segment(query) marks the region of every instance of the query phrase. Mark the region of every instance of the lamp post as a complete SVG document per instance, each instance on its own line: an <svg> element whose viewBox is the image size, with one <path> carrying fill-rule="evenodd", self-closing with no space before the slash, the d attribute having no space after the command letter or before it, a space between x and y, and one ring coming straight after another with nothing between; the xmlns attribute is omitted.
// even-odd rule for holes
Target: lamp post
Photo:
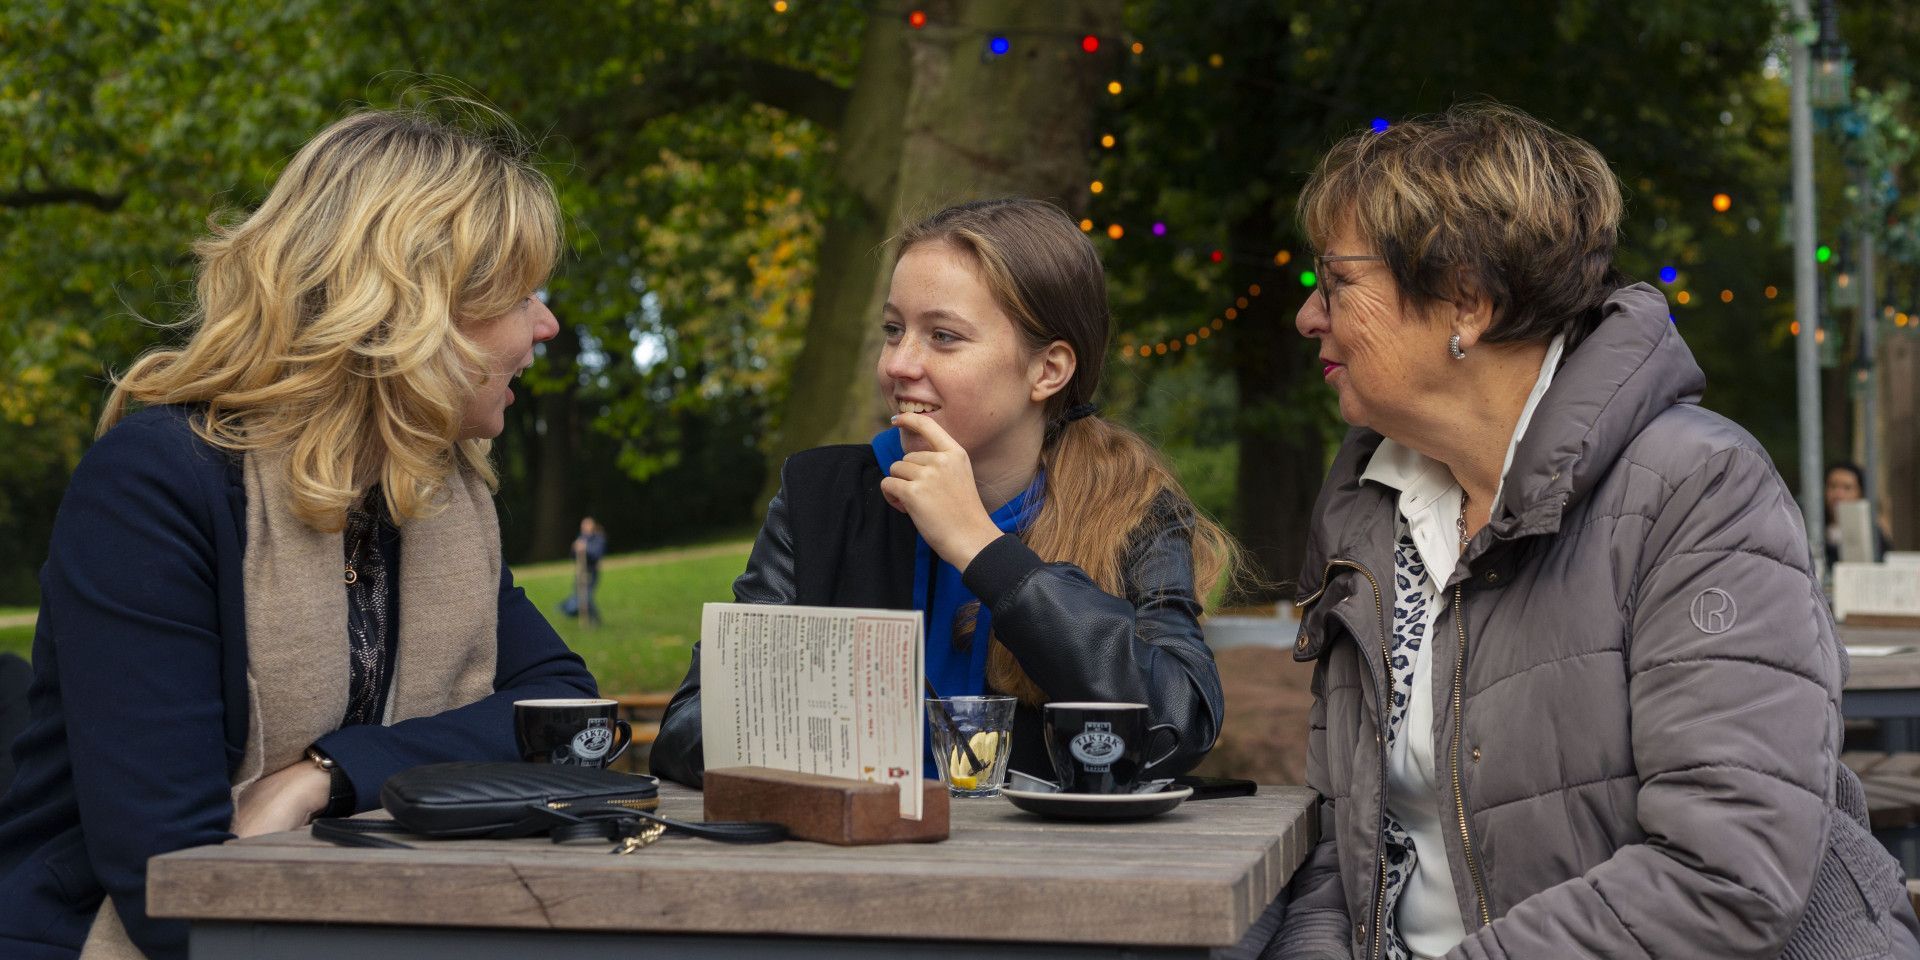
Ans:
<svg viewBox="0 0 1920 960"><path fill-rule="evenodd" d="M1812 146L1812 123L1809 90L1811 52L1799 29L1809 18L1806 0L1791 0L1792 30L1790 88L1792 227L1796 318L1800 329L1796 339L1796 377L1799 438L1800 501L1812 563L1818 575L1825 580L1824 530L1825 526L1821 463L1821 435L1817 343L1815 333L1818 321L1813 219Z"/></svg>

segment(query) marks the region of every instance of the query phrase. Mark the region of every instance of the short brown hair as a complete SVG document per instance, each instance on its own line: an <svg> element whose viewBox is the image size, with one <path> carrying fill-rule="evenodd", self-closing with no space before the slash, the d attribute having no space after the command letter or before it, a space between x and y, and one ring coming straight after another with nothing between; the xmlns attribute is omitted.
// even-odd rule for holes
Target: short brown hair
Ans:
<svg viewBox="0 0 1920 960"><path fill-rule="evenodd" d="M1599 306L1623 281L1613 265L1623 204L1618 181L1600 153L1588 142L1556 130L1518 110L1494 103L1459 105L1438 115L1399 122L1380 132L1360 131L1338 142L1322 160L1303 191L1298 210L1306 234L1318 249L1346 222L1379 252L1403 294L1418 308L1483 294L1492 304L1493 318L1482 339L1490 343L1543 341L1563 333L1576 343L1598 322Z"/></svg>

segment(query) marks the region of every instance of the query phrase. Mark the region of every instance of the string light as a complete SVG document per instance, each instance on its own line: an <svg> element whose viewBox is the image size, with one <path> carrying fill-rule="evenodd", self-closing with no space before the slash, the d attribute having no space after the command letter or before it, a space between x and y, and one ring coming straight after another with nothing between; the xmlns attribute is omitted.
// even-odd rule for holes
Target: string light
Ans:
<svg viewBox="0 0 1920 960"><path fill-rule="evenodd" d="M1101 137L1100 143L1103 148L1111 149L1115 146L1116 140L1112 134L1106 134Z"/></svg>
<svg viewBox="0 0 1920 960"><path fill-rule="evenodd" d="M1135 41L1131 46L1131 52L1135 55L1139 55L1143 53L1145 48L1143 42Z"/></svg>
<svg viewBox="0 0 1920 960"><path fill-rule="evenodd" d="M1165 222L1156 221L1152 226L1151 231L1154 236L1158 237L1165 236L1167 232L1167 228Z"/></svg>
<svg viewBox="0 0 1920 960"><path fill-rule="evenodd" d="M1228 307L1219 315L1187 332L1173 335L1157 344L1134 344L1130 342L1123 343L1120 349L1123 359L1144 358L1163 355L1198 345L1200 341L1211 339L1214 333L1222 331L1226 322L1237 318L1243 308ZM1235 304L1246 304L1249 298L1257 298L1262 294L1261 284L1253 283L1248 286L1243 294L1235 299Z"/></svg>
<svg viewBox="0 0 1920 960"><path fill-rule="evenodd" d="M1090 219L1083 218L1079 223L1080 229L1084 232L1091 232L1094 228L1094 222Z"/></svg>
<svg viewBox="0 0 1920 960"><path fill-rule="evenodd" d="M1712 208L1717 212L1726 212L1730 209L1732 202L1730 195L1723 193L1716 193L1711 200Z"/></svg>
<svg viewBox="0 0 1920 960"><path fill-rule="evenodd" d="M918 30L923 28L927 22L927 14L922 10L916 10L910 12L907 19L908 25L913 29Z"/></svg>
<svg viewBox="0 0 1920 960"><path fill-rule="evenodd" d="M1083 37L1080 42L1081 49L1085 52L1091 54L1096 53L1099 49L1100 45L1100 41L1097 36L1089 34Z"/></svg>
<svg viewBox="0 0 1920 960"><path fill-rule="evenodd" d="M1720 293L1720 300L1724 303L1731 303L1734 298L1734 292L1730 289L1723 289Z"/></svg>
<svg viewBox="0 0 1920 960"><path fill-rule="evenodd" d="M1791 322L1789 327L1790 335L1797 337L1800 333L1800 325L1798 320Z"/></svg>
<svg viewBox="0 0 1920 960"><path fill-rule="evenodd" d="M1682 305L1686 305L1690 303L1691 295L1689 291L1681 290L1676 295L1676 301Z"/></svg>
<svg viewBox="0 0 1920 960"><path fill-rule="evenodd" d="M1816 249L1815 253L1816 261L1820 263L1826 263L1831 259L1832 253L1831 248L1825 244L1821 244Z"/></svg>
<svg viewBox="0 0 1920 960"><path fill-rule="evenodd" d="M1010 42L1005 36L995 35L990 38L988 45L990 52L995 56L1001 56L1007 54L1010 49Z"/></svg>
<svg viewBox="0 0 1920 960"><path fill-rule="evenodd" d="M1390 127L1390 122L1383 118L1374 118L1370 124L1370 129L1377 134L1386 132Z"/></svg>
<svg viewBox="0 0 1920 960"><path fill-rule="evenodd" d="M776 14L783 14L787 12L789 5L787 0L776 0L772 5L773 9Z"/></svg>
<svg viewBox="0 0 1920 960"><path fill-rule="evenodd" d="M1120 81L1116 80L1108 82L1107 89L1109 94L1117 96L1122 92L1123 87Z"/></svg>
<svg viewBox="0 0 1920 960"><path fill-rule="evenodd" d="M1273 258L1274 264L1278 266L1285 266L1291 261L1292 255L1290 251L1282 249L1275 254Z"/></svg>
<svg viewBox="0 0 1920 960"><path fill-rule="evenodd" d="M1218 53L1214 53L1209 57L1208 62L1211 67L1217 69L1223 66L1224 62L1224 58L1222 54Z"/></svg>
<svg viewBox="0 0 1920 960"><path fill-rule="evenodd" d="M1778 287L1769 284L1764 290L1764 296L1768 299L1775 299L1778 295Z"/></svg>
<svg viewBox="0 0 1920 960"><path fill-rule="evenodd" d="M1123 228L1120 224L1116 223L1110 225L1107 229L1107 234L1111 240L1120 240L1124 234Z"/></svg>
<svg viewBox="0 0 1920 960"><path fill-rule="evenodd" d="M1089 189L1092 194L1101 194L1104 190L1104 182L1097 180L1090 182Z"/></svg>
<svg viewBox="0 0 1920 960"><path fill-rule="evenodd" d="M1310 270L1306 270L1299 273L1299 281L1302 286L1308 288L1312 288L1316 286L1317 282L1317 277L1314 272Z"/></svg>
<svg viewBox="0 0 1920 960"><path fill-rule="evenodd" d="M1676 282L1678 274L1677 269L1672 266L1663 266L1659 271L1659 277L1662 283L1671 284Z"/></svg>

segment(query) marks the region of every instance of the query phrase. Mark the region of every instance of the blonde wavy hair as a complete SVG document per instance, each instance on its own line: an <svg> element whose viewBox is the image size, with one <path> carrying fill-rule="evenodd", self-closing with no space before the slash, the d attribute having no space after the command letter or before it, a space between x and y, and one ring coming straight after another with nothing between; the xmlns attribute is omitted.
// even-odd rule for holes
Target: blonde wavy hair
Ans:
<svg viewBox="0 0 1920 960"><path fill-rule="evenodd" d="M1043 560L1075 563L1106 593L1126 597L1126 558L1145 522L1156 515L1185 528L1190 540L1195 598L1203 605L1223 578L1239 575L1240 550L1230 535L1189 500L1171 466L1147 440L1127 427L1094 415L1067 420L1069 409L1092 401L1100 382L1112 332L1105 277L1096 251L1076 224L1059 208L1037 199L1011 198L975 202L948 208L906 229L898 239L899 255L921 244L944 244L967 255L999 306L1013 319L1031 352L1057 341L1067 342L1076 354L1076 369L1067 386L1049 399L1044 410L1049 424L1040 458L1046 488L1041 508L1020 536ZM992 639L985 678L993 688L1035 706L1049 699L1002 643ZM977 600L959 610L953 636L972 637L978 609Z"/></svg>
<svg viewBox="0 0 1920 960"><path fill-rule="evenodd" d="M502 114L464 99L461 122L443 120L422 110L363 110L330 125L298 152L257 210L194 244L199 269L192 312L178 323L194 331L184 347L151 349L117 378L97 429L102 435L124 416L130 403L199 406L193 427L209 443L231 452L286 451L292 512L315 530L339 530L349 508L377 481L396 521L428 515L441 488L462 468L495 487L489 440L459 439L464 410L487 370L483 353L463 329L506 313L547 282L561 250L561 220L553 186L533 163L531 148Z"/></svg>

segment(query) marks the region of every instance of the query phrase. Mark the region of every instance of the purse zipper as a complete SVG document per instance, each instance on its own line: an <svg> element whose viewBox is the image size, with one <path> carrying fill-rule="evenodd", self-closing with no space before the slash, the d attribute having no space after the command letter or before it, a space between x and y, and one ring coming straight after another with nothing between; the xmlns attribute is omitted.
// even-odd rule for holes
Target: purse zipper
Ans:
<svg viewBox="0 0 1920 960"><path fill-rule="evenodd" d="M590 803L594 805L607 805L624 807L629 809L651 811L657 809L659 802L657 798L580 801L550 801L545 804L549 809L563 810L581 803Z"/></svg>

